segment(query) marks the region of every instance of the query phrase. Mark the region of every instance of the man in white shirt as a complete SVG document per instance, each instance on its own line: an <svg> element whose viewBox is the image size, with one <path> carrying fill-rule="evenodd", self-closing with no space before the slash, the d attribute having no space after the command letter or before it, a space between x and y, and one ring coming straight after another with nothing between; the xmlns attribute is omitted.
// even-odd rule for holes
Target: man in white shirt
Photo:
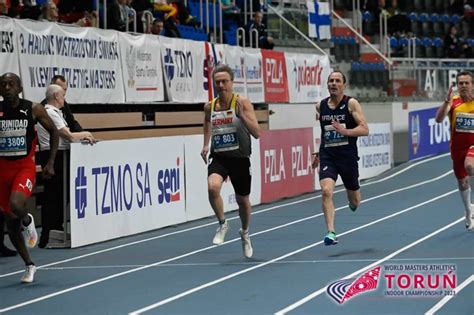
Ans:
<svg viewBox="0 0 474 315"><path fill-rule="evenodd" d="M44 189L41 214L42 220L42 231L39 244L39 248L45 248L48 242L50 230L63 230L63 181L64 171L63 167L64 159L69 160L68 152L70 142L82 141L93 144L97 141L89 131L71 132L66 121L63 116L61 110L64 105L65 90L60 85L52 84L47 87L46 96L47 103L45 106L46 111L58 130L59 136L59 140L58 153L54 162L55 175L50 179L44 181ZM41 125L37 125L37 129L40 151L38 155L41 165L46 162L49 155L49 134ZM69 167L69 162L65 164Z"/></svg>

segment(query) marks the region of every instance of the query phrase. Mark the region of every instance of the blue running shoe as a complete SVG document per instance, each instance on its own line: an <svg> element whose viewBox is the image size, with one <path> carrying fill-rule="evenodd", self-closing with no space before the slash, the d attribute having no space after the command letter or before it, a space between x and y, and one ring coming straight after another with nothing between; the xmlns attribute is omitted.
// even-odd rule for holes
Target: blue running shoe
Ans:
<svg viewBox="0 0 474 315"><path fill-rule="evenodd" d="M325 236L324 240L325 246L334 245L338 244L338 240L335 232L331 231Z"/></svg>
<svg viewBox="0 0 474 315"><path fill-rule="evenodd" d="M348 205L352 212L355 212L357 210L357 206L352 206L349 202L349 205Z"/></svg>

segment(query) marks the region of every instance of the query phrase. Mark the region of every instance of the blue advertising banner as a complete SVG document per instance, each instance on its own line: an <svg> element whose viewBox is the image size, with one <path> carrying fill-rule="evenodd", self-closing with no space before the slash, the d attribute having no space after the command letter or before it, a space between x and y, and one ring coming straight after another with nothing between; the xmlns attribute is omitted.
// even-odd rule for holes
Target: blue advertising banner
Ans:
<svg viewBox="0 0 474 315"><path fill-rule="evenodd" d="M431 108L422 110L409 112L409 123L408 130L409 158L410 160L419 158L430 155L434 155L447 152L449 151L450 131L449 121L447 116L442 123L436 123L435 119L437 108Z"/></svg>

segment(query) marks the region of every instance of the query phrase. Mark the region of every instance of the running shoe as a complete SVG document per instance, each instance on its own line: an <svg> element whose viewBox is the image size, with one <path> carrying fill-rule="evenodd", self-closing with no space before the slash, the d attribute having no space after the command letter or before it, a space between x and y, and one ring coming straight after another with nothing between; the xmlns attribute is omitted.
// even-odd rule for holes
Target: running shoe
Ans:
<svg viewBox="0 0 474 315"><path fill-rule="evenodd" d="M350 202L349 205L348 205L352 212L355 212L357 210L357 206L352 206Z"/></svg>
<svg viewBox="0 0 474 315"><path fill-rule="evenodd" d="M23 230L25 240L27 247L31 248L35 247L36 244L38 240L38 235L36 230L35 225L34 219L32 215L28 213L28 215L31 219L31 221L29 225L24 227L24 232Z"/></svg>
<svg viewBox="0 0 474 315"><path fill-rule="evenodd" d="M216 245L221 245L224 241L226 235L229 229L229 225L227 220L224 220L226 221L222 224L219 224L219 226L216 231L216 233L213 239L213 244Z"/></svg>
<svg viewBox="0 0 474 315"><path fill-rule="evenodd" d="M332 232L328 232L324 239L324 242L326 246L332 245L336 245L338 242L338 240L335 232L331 231Z"/></svg>
<svg viewBox="0 0 474 315"><path fill-rule="evenodd" d="M22 277L21 278L21 282L24 283L30 283L34 281L34 276L36 272L36 266L34 265L27 265L24 273Z"/></svg>
<svg viewBox="0 0 474 315"><path fill-rule="evenodd" d="M249 235L249 231L245 232L241 229L240 228L239 233L241 238L242 244L243 253L246 258L251 258L253 254L253 250L250 239Z"/></svg>

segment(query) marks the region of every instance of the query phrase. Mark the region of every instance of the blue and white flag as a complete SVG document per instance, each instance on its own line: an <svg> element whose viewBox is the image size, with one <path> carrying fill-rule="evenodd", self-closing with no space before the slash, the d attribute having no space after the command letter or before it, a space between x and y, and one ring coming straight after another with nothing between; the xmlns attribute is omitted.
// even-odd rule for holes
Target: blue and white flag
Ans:
<svg viewBox="0 0 474 315"><path fill-rule="evenodd" d="M330 26L331 28L330 8L328 2L320 2L316 0L307 0L308 16L308 36L312 38L325 39L330 39L331 37Z"/></svg>

